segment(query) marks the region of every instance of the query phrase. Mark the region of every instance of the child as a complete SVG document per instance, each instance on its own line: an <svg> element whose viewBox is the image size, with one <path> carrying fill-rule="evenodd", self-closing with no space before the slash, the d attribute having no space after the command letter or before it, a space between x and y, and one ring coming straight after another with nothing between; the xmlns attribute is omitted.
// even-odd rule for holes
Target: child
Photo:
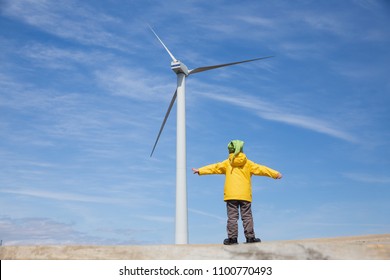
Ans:
<svg viewBox="0 0 390 280"><path fill-rule="evenodd" d="M247 243L261 242L261 239L255 237L252 213L251 208L252 196L251 179L251 175L266 176L276 179L282 179L282 174L272 169L249 160L243 152L243 148L244 142L239 140L233 140L228 144L229 158L222 162L208 165L198 169L192 168L194 174L202 175L217 174L225 174L224 197L224 201L226 202L228 219L227 224L227 230L228 238L224 240L224 245L238 244L237 238L238 236L238 228L239 208L241 213L241 218L243 222L244 232Z"/></svg>

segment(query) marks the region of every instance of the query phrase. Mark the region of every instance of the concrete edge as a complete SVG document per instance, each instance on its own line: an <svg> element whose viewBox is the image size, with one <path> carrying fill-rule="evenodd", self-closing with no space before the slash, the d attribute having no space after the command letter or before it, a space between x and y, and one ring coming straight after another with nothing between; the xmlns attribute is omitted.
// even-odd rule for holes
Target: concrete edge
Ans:
<svg viewBox="0 0 390 280"><path fill-rule="evenodd" d="M275 241L249 244L243 244L227 246L211 244L189 245L132 245L110 246L77 245L5 246L0 246L0 260L7 260L174 260L178 259L185 260L228 260L232 259L291 260L390 260L390 234L310 239L300 240Z"/></svg>

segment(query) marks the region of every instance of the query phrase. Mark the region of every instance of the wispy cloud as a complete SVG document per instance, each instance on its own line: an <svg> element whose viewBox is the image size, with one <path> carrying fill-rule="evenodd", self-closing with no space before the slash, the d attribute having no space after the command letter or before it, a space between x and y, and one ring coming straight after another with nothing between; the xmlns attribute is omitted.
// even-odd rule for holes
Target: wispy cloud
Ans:
<svg viewBox="0 0 390 280"><path fill-rule="evenodd" d="M350 142L356 143L357 141L356 137L355 137L336 125L313 117L294 113L290 113L288 108L277 107L272 104L253 97L250 98L246 97L235 97L218 94L209 95L203 94L203 96L209 98L228 103L249 110L258 116L264 119L271 120L303 128L324 134Z"/></svg>
<svg viewBox="0 0 390 280"><path fill-rule="evenodd" d="M88 239L86 235L80 232L74 230L72 224L59 223L47 218L22 218L22 219L2 217L0 220L0 231L2 235L1 237L5 245L40 244L40 245L47 244L63 244L74 243L77 239L77 242L85 243Z"/></svg>
<svg viewBox="0 0 390 280"><path fill-rule="evenodd" d="M304 13L299 14L298 16L301 20L307 24L307 26L312 28L315 30L328 32L332 34L342 35L343 36L347 34L346 29L347 29L345 21L339 19L336 15L332 14L316 13Z"/></svg>
<svg viewBox="0 0 390 280"><path fill-rule="evenodd" d="M175 81L172 77L170 80L172 84L170 85L160 77L154 76L152 80L148 74L142 69L131 70L127 68L119 66L120 67L110 67L104 70L95 71L96 79L101 87L112 95L123 96L137 100L144 101L148 100L153 101L170 98L170 94L174 92Z"/></svg>
<svg viewBox="0 0 390 280"><path fill-rule="evenodd" d="M90 67L98 68L102 65L106 65L108 62L112 62L115 58L111 53L92 50L84 51L80 49L62 48L53 45L37 43L27 43L17 52L22 56L30 60L35 67L40 67L52 69L69 69L74 70L81 65L87 69Z"/></svg>
<svg viewBox="0 0 390 280"><path fill-rule="evenodd" d="M54 1L40 0L36 1L26 0L14 0L7 1L3 8L3 14L17 18L44 31L59 37L75 40L83 44L87 44L101 46L128 51L129 42L122 36L115 35L111 30L120 29L123 35L125 31L123 22L119 19L101 12L76 1Z"/></svg>
<svg viewBox="0 0 390 280"><path fill-rule="evenodd" d="M390 183L390 177L388 176L384 176L379 174L375 174L355 173L344 173L343 175L347 178L352 179L350 180L366 183L380 184L389 185Z"/></svg>
<svg viewBox="0 0 390 280"><path fill-rule="evenodd" d="M239 15L241 16L236 16L235 18L242 21L243 22L256 26L266 28L274 28L276 24L276 21L270 18L263 17L259 16L245 16Z"/></svg>
<svg viewBox="0 0 390 280"><path fill-rule="evenodd" d="M382 82L386 79L388 72L388 66L387 62L380 59L378 60L366 56L362 56L359 61L335 61L330 63L333 70L340 75L349 79L354 82L359 83L363 81L375 81ZM361 66L363 61L364 59L364 67Z"/></svg>
<svg viewBox="0 0 390 280"><path fill-rule="evenodd" d="M373 11L374 10L376 10L381 7L380 6L379 2L383 2L382 1L372 0L353 0L353 2L365 9Z"/></svg>
<svg viewBox="0 0 390 280"><path fill-rule="evenodd" d="M125 203L129 201L123 199L115 198L111 198L104 196L98 196L79 194L75 193L57 192L53 192L41 190L29 189L0 189L0 193L5 193L19 195L28 196L47 199L63 201L87 202L96 203L105 203L110 204L121 203Z"/></svg>
<svg viewBox="0 0 390 280"><path fill-rule="evenodd" d="M113 234L109 232L104 232L104 236L94 235L90 235L76 229L75 225L71 223L65 223L56 221L52 219L46 218L32 217L20 218L0 217L0 229L3 245L11 246L16 245L62 245L85 244L91 245L96 244L133 244L138 242L132 239L131 236L137 230L126 229L126 234L122 233Z"/></svg>
<svg viewBox="0 0 390 280"><path fill-rule="evenodd" d="M216 219L216 220L224 222L226 221L226 218L224 217L219 216L212 214L209 212L207 212L191 208L187 210L189 211L189 212L203 216L210 218Z"/></svg>
<svg viewBox="0 0 390 280"><path fill-rule="evenodd" d="M168 224L174 223L174 217L172 216L158 216L144 215L140 215L136 217L138 217L144 220L153 221L153 222L166 223L170 223Z"/></svg>

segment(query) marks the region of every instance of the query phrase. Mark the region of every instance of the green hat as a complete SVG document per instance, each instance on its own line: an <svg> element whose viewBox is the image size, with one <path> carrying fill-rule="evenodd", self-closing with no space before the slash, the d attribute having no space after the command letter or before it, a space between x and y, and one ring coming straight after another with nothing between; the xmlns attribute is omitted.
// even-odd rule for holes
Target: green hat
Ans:
<svg viewBox="0 0 390 280"><path fill-rule="evenodd" d="M243 148L244 142L240 140L231 140L233 141L229 142L228 147L229 153L234 153L233 159L241 152L243 152Z"/></svg>

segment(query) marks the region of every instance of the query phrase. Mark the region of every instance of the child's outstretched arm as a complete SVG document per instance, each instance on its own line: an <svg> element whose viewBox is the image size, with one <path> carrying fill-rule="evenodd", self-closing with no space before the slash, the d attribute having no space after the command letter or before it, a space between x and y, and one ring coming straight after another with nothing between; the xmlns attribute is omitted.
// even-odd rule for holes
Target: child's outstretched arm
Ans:
<svg viewBox="0 0 390 280"><path fill-rule="evenodd" d="M266 166L255 163L251 161L248 161L248 162L251 166L251 173L254 175L263 176L267 176L276 179L280 179L283 177L281 173L277 171Z"/></svg>
<svg viewBox="0 0 390 280"><path fill-rule="evenodd" d="M226 165L228 164L228 160L225 160L225 161L212 164L198 168L192 168L193 173L195 174L202 175L221 174L225 174L226 170Z"/></svg>

